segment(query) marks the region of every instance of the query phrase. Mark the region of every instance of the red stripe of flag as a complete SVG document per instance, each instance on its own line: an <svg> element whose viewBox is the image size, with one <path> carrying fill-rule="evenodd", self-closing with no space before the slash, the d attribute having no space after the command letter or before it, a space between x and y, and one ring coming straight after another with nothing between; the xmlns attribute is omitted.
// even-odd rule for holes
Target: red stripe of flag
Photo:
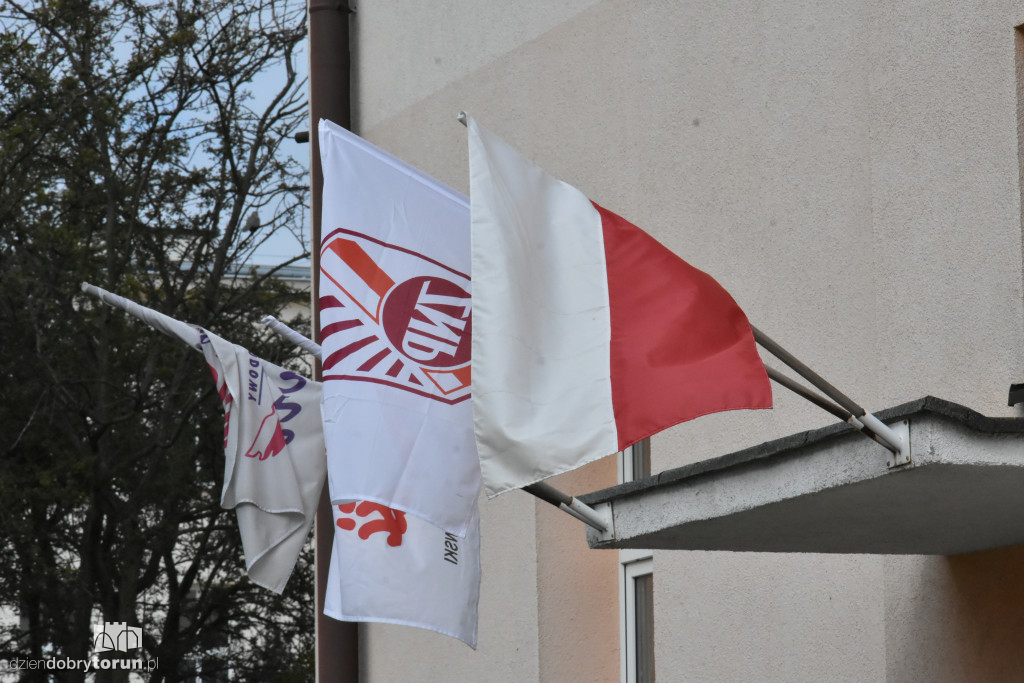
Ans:
<svg viewBox="0 0 1024 683"><path fill-rule="evenodd" d="M680 422L724 410L770 408L772 403L770 383L757 350L747 318L728 292L711 277L682 260L652 237L619 216L595 204L602 221L610 306L612 398L620 449Z"/></svg>

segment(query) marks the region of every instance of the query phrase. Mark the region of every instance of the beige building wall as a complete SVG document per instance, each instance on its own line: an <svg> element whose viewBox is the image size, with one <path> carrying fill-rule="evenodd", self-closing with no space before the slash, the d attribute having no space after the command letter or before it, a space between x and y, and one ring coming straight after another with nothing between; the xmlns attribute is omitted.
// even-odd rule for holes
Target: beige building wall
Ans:
<svg viewBox="0 0 1024 683"><path fill-rule="evenodd" d="M887 2L627 2L623 0L503 3L462 0L417 3L380 0L360 4L353 19L356 132L461 191L468 191L466 132L454 117L464 109L546 169L642 227L726 286L755 324L868 408L874 411L931 393L996 417L1020 414L1005 405L1008 385L1024 379L1018 70L1024 2L943 0ZM749 554L658 551L654 558L657 675L659 681L984 681L1003 681L1024 674L1024 552L1013 548L954 558ZM619 681L617 560L612 551L588 551L580 524L518 492L481 502L483 569L479 650L415 629L374 625L362 627L363 672L369 681ZM665 470L829 423L830 416L777 389L775 410L711 416L672 429L653 439L653 470ZM582 493L615 483L615 463L608 459L557 481L568 493Z"/></svg>

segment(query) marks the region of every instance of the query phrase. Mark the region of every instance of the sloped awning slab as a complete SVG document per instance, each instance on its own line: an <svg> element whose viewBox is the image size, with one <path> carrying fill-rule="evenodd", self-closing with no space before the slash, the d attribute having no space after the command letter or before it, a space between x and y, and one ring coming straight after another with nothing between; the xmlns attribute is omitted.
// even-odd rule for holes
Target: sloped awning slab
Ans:
<svg viewBox="0 0 1024 683"><path fill-rule="evenodd" d="M888 451L842 424L798 434L729 455L661 473L652 477L579 497L593 507L611 505L614 529L603 534L587 529L590 547L788 552L952 555L1024 543L1024 418L989 418L949 401L928 397L878 413L878 417L890 425L906 424L910 434L911 464L894 468L887 466Z"/></svg>

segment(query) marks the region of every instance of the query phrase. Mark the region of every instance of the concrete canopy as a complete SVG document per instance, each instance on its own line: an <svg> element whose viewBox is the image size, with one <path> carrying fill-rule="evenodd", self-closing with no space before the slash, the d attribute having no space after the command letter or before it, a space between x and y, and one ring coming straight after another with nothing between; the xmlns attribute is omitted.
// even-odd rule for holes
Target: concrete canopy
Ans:
<svg viewBox="0 0 1024 683"><path fill-rule="evenodd" d="M911 463L891 469L887 464L889 452L843 423L798 434L727 455L660 473L651 477L579 497L593 507L612 506L614 531L603 534L587 529L590 547L785 552L953 555L1024 543L1024 418L988 418L960 405L929 396L876 414L887 424L905 423L910 433Z"/></svg>

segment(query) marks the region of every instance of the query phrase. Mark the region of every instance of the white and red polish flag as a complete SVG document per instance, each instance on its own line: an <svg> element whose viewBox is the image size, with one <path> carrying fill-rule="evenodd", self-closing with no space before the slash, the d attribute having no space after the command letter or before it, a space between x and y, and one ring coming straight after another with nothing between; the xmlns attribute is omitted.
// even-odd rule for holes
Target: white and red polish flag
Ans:
<svg viewBox="0 0 1024 683"><path fill-rule="evenodd" d="M82 284L86 292L137 317L154 328L203 353L213 375L225 410L224 433L225 466L221 505L236 512L248 575L254 582L278 593L282 592L308 537L326 475L326 460L319 412L320 384L261 359L249 351L199 327L175 319L94 286Z"/></svg>
<svg viewBox="0 0 1024 683"><path fill-rule="evenodd" d="M552 177L469 118L474 326L472 346L473 404L477 443L485 487L489 496L529 484L615 452L667 427L713 412L772 407L771 388L746 317L730 295L710 276L691 266L634 225L594 203L573 187Z"/></svg>
<svg viewBox="0 0 1024 683"><path fill-rule="evenodd" d="M320 254L319 304L323 370L323 416L332 502L369 501L410 513L462 537L474 517L480 485L480 470L474 442L470 396L470 349L471 327L469 213L467 198L333 123L323 120L318 124L324 180Z"/></svg>

